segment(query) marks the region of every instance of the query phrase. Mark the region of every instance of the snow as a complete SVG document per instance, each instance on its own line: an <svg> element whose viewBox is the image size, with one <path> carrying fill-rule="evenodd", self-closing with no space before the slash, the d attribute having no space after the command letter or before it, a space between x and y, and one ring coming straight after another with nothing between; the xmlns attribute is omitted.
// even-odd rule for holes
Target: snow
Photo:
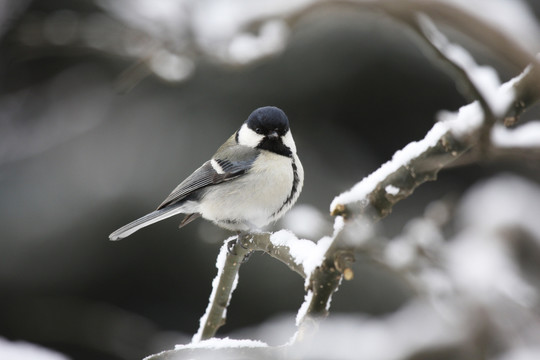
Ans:
<svg viewBox="0 0 540 360"><path fill-rule="evenodd" d="M528 147L540 147L540 121L532 121L524 124L514 129L509 129L497 123L492 129L491 138L493 145L503 148L515 147L519 148Z"/></svg>
<svg viewBox="0 0 540 360"><path fill-rule="evenodd" d="M517 349L512 350L500 357L496 358L498 360L536 360L540 359L540 346L536 345L533 347L525 347Z"/></svg>
<svg viewBox="0 0 540 360"><path fill-rule="evenodd" d="M150 0L99 0L97 4L105 9L113 16L121 20L131 27L149 34L161 43L174 43L180 50L185 42L190 40L189 35L193 34L196 45L208 54L225 60L240 61L249 61L260 56L259 49L263 52L279 50L285 46L286 39L281 37L271 37L260 42L242 32L251 24L271 18L276 19L298 11L314 2L314 0L277 0L269 2L245 0L163 0L157 2ZM467 13L479 18L519 44L523 50L534 53L539 51L540 30L533 13L524 1L512 0L438 0L461 8Z"/></svg>
<svg viewBox="0 0 540 360"><path fill-rule="evenodd" d="M287 230L281 230L271 234L270 239L271 243L275 246L282 247L287 247L293 259L297 265L303 265L304 261L309 257L310 257L313 251L316 247L315 243L309 240L298 239L293 233Z"/></svg>
<svg viewBox="0 0 540 360"><path fill-rule="evenodd" d="M456 112L441 111L438 115L438 121L448 124L448 129L456 138L463 138L475 131L483 124L484 117L483 112L479 103L476 101L462 107Z"/></svg>
<svg viewBox="0 0 540 360"><path fill-rule="evenodd" d="M246 0L207 0L195 2L191 10L192 17L191 21L192 29L199 46L210 54L224 61L245 62L273 52L278 51L285 47L288 30L283 22L267 24L267 28L263 30L258 38L242 33L245 27L253 22L270 18L278 18L297 10L312 2L314 0L277 0L269 2ZM255 45L254 49L247 49L251 45ZM264 54L256 52L262 50Z"/></svg>
<svg viewBox="0 0 540 360"><path fill-rule="evenodd" d="M296 326L298 326L301 324L307 313L308 309L313 297L313 292L309 289L305 295L304 300L297 313L296 318Z"/></svg>
<svg viewBox="0 0 540 360"><path fill-rule="evenodd" d="M396 238L389 242L385 249L384 256L385 262L392 267L396 269L404 269L416 265L420 250L423 255L432 253L439 249L444 240L443 236L435 221L429 218L416 218L409 221L406 225L402 233Z"/></svg>
<svg viewBox="0 0 540 360"><path fill-rule="evenodd" d="M528 307L532 306L538 298L535 289L522 278L517 264L513 261L510 251L502 238L497 238L495 234L481 231L477 229L467 229L458 234L452 241L452 245L446 255L449 272L453 280L459 287L463 291L477 301L488 304L498 301L500 297L508 298L521 306Z"/></svg>
<svg viewBox="0 0 540 360"><path fill-rule="evenodd" d="M231 339L227 337L225 338L213 338L206 340L199 341L199 342L182 345L176 345L174 350L193 349L208 349L241 348L256 348L267 347L268 345L262 341L245 339Z"/></svg>
<svg viewBox="0 0 540 360"><path fill-rule="evenodd" d="M344 228L345 224L343 217L339 216L335 218L334 227L334 231L332 237L323 237L317 242L316 246L304 260L303 265L306 276L305 282L305 286L307 289L310 283L311 276L316 268L321 265L325 258L326 253L333 242ZM304 302L299 309L296 318L296 323L299 327L307 312L313 296L313 292L309 289L304 297ZM330 306L331 296L327 304L326 303L327 308Z"/></svg>
<svg viewBox="0 0 540 360"><path fill-rule="evenodd" d="M438 0L445 3L462 8L465 12L477 17L481 20L492 26L497 30L502 32L513 41L520 45L523 50L527 50L533 53L540 51L540 28L532 10L526 1L518 0ZM514 20L519 18L519 23Z"/></svg>
<svg viewBox="0 0 540 360"><path fill-rule="evenodd" d="M289 229L298 236L304 238L315 239L326 233L329 227L329 223L326 217L316 207L305 204L297 204L285 215L281 222L283 228Z"/></svg>
<svg viewBox="0 0 540 360"><path fill-rule="evenodd" d="M399 194L400 189L392 185L389 185L385 187L385 191L389 194L394 196L398 194Z"/></svg>
<svg viewBox="0 0 540 360"><path fill-rule="evenodd" d="M445 347L460 341L469 335L462 323L467 320L456 316L450 321L445 320L428 302L416 301L405 306L391 315L379 318L367 318L352 314L335 314L319 324L317 330L308 338L294 344L290 352L291 358L328 359L344 360L369 359L385 360L406 359L418 349ZM414 324L414 331L411 331L411 324Z"/></svg>
<svg viewBox="0 0 540 360"><path fill-rule="evenodd" d="M242 33L234 37L231 42L229 48L229 55L230 61L242 64L249 63L262 57L271 55L281 51L285 48L287 36L289 32L286 23L283 21L273 20L275 21L269 21L262 25L258 36L248 33Z"/></svg>
<svg viewBox="0 0 540 360"><path fill-rule="evenodd" d="M331 212L335 209L338 204L348 204L354 202L366 202L369 194L374 191L378 184L400 168L407 165L412 159L417 157L431 147L435 146L440 139L449 129L449 124L456 122L461 122L459 118L451 122L450 121L440 122L434 125L423 140L411 142L402 149L396 152L390 161L386 162L382 166L355 185L350 190L343 193L334 198L330 207Z"/></svg>
<svg viewBox="0 0 540 360"><path fill-rule="evenodd" d="M445 111L438 114L439 121L430 130L422 140L412 142L405 146L402 150L398 150L389 161L385 163L379 168L356 184L349 190L340 194L334 198L330 206L330 211L333 212L339 204L343 205L358 202L366 206L367 204L368 195L376 189L379 183L383 181L391 174L395 172L402 167L406 167L411 161L435 145L445 134L449 132L458 139L462 139L473 133L483 124L484 118L483 112L478 100L462 107L456 112L451 112ZM514 99L513 85L516 81L524 76L531 68L527 68L524 72L499 87L496 98L491 98L491 101L500 101L505 104L504 106L498 105L497 109L506 108L508 102ZM518 131L517 135L512 135L514 139L518 137L522 141L525 139L526 135ZM536 125L530 125L529 131L531 129L536 136L538 130ZM496 139L503 142L510 137L504 135ZM528 135L526 140L531 142L534 140L529 140Z"/></svg>
<svg viewBox="0 0 540 360"><path fill-rule="evenodd" d="M68 360L68 357L48 349L29 343L20 341L18 342L12 342L0 337L0 359L11 360Z"/></svg>
<svg viewBox="0 0 540 360"><path fill-rule="evenodd" d="M296 264L303 265L302 266L306 275L306 284L309 284L310 276L317 266L321 264L324 259L324 256L333 239L329 237L323 237L316 243L309 240L298 239L293 233L287 230L280 230L270 235L270 240L274 246L278 246L287 247Z"/></svg>
<svg viewBox="0 0 540 360"><path fill-rule="evenodd" d="M230 349L263 348L269 347L266 343L257 340L237 339L231 339L227 337L225 338L215 338L184 344L176 345L174 350L167 350L160 353L154 354L147 357L144 360L154 359L157 358L169 359L192 358L184 356L184 350L211 350ZM219 358L218 352L214 355ZM202 357L206 359L211 357Z"/></svg>
<svg viewBox="0 0 540 360"><path fill-rule="evenodd" d="M85 26L87 39L92 45L110 52L126 55L145 61L157 51L166 51L175 54L167 59L153 59L159 66L152 65L152 69L159 76L169 81L183 81L191 74L195 55L191 49L197 49L204 56L227 63L243 65L282 51L286 47L290 32L286 17L295 14L302 14L303 9L313 4L316 0L282 0L266 1L238 0L162 0L157 2L150 0L98 0L97 2L108 14L100 18L93 16L92 24L98 21L117 31L97 31L106 36L96 36L95 28L101 29L105 27ZM524 51L533 54L540 51L540 30L533 13L523 0L438 0L461 9L488 24L516 43ZM474 67L473 78L494 109L504 107L504 102L494 102L493 81L496 77L490 69L485 67ZM451 44L446 49L455 60L465 65L470 65L470 56ZM133 53L133 43L138 51Z"/></svg>
<svg viewBox="0 0 540 360"><path fill-rule="evenodd" d="M192 60L186 57L174 54L165 50L157 50L152 56L150 60L150 67L154 73L165 80L172 81L180 81L185 79L193 73L195 66Z"/></svg>
<svg viewBox="0 0 540 360"><path fill-rule="evenodd" d="M345 224L343 217L336 217L334 224L334 232L332 237L323 237L316 243L309 240L298 239L293 233L287 230L282 230L275 232L270 235L270 240L273 245L279 247L287 247L295 263L302 266L306 275L305 286L309 286L310 278L313 272L324 260L326 252L339 233L343 230ZM216 266L218 272L212 283L212 290L205 313L200 320L200 325L197 333L193 337L191 342L194 344L201 342L202 332L212 306L214 298L218 290L218 286L225 264L228 251L228 242L235 239L236 235L225 240L221 248L216 261ZM237 274L232 287L231 296L238 283L238 274ZM230 297L227 302L228 305Z"/></svg>
<svg viewBox="0 0 540 360"><path fill-rule="evenodd" d="M189 18L188 6L189 0L162 0L158 1L146 0L98 0L97 3L111 14L124 22L129 26L141 30L150 34L157 39L169 40L171 43L181 39L185 33L185 27L188 22Z"/></svg>
<svg viewBox="0 0 540 360"><path fill-rule="evenodd" d="M212 290L209 299L207 307L205 313L201 318L199 322L200 324L199 328L197 332L192 339L192 343L197 343L201 341L202 333L203 330L211 309L212 308L213 300L217 294L219 282L225 266L228 250L228 242L237 238L235 235L226 239L224 243L220 249L220 251L216 260L216 267L218 271L216 276L212 282ZM238 272L233 283L232 288L230 295L231 296L236 288L238 281ZM222 317L225 317L226 313L226 309L225 307ZM230 301L230 297L228 298L227 307Z"/></svg>
<svg viewBox="0 0 540 360"><path fill-rule="evenodd" d="M341 216L337 216L335 219L333 229L334 231L332 237L335 238L337 237L340 232L344 229L345 225L345 219Z"/></svg>
<svg viewBox="0 0 540 360"><path fill-rule="evenodd" d="M416 251L411 244L402 238L397 238L386 246L384 254L384 261L390 266L395 269L404 269L412 265L416 257Z"/></svg>
<svg viewBox="0 0 540 360"><path fill-rule="evenodd" d="M504 230L513 229L522 229L535 241L540 242L540 224L537 219L540 212L540 188L535 184L512 175L503 175L476 185L468 191L456 212L459 216L458 224L462 230L452 240L446 253L448 270L455 283L470 296L481 303L490 304L499 301L503 298L525 307L531 307L538 299L538 293L524 278L513 254L511 244L504 236Z"/></svg>
<svg viewBox="0 0 540 360"><path fill-rule="evenodd" d="M515 97L514 91L512 87L501 88L501 84L497 72L492 68L488 66L481 66L477 65L474 59L467 50L460 46L452 43L440 32L429 18L423 14L418 17L419 23L430 42L447 58L466 72L468 77L485 100L493 113L498 116L504 115L507 110L512 103Z"/></svg>
<svg viewBox="0 0 540 360"><path fill-rule="evenodd" d="M540 213L540 189L537 184L514 175L506 174L478 184L474 186L462 201L458 212L460 224L464 227L476 227L484 230L510 228L518 226L530 233L540 244L540 221L537 220Z"/></svg>
<svg viewBox="0 0 540 360"><path fill-rule="evenodd" d="M303 264L304 270L306 274L312 274L315 269L322 264L326 253L328 249L332 243L334 239L330 237L323 237L317 242L317 246L315 248L308 257L304 260ZM306 279L306 285L309 281L309 275Z"/></svg>

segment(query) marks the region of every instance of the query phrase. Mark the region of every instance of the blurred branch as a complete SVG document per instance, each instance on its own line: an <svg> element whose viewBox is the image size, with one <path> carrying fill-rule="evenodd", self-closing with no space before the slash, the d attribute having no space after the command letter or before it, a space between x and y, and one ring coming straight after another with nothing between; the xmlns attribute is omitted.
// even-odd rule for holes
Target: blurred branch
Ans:
<svg viewBox="0 0 540 360"><path fill-rule="evenodd" d="M335 198L331 206L331 214L348 217L361 214L369 213L374 220L381 219L390 213L394 204L411 195L416 188L428 180L435 180L438 172L470 149L484 142L485 149L489 146L491 129L496 120L503 120L509 112L515 111L515 105L497 113L490 106L497 101L508 102L508 97L512 97L510 104L519 104L521 111L537 101L540 94L536 81L538 73L536 64L530 66L521 74L495 90L507 98L486 99L472 75L473 71L464 69L451 58L432 40L421 31L422 36L427 42L445 62L453 66L478 98L478 102L482 108L484 114L475 114L475 102L462 108L452 121L442 121L436 124L423 140L409 145L394 155L393 159L356 185L349 191Z"/></svg>
<svg viewBox="0 0 540 360"><path fill-rule="evenodd" d="M406 23L434 52L437 58L455 73L456 82L460 82L464 84L465 92L466 97L470 92L471 100L477 100L482 108L484 116L481 127L478 131L478 139L479 151L482 155L486 155L490 142L490 132L497 119L495 105L502 101L493 94L486 93L486 89L481 89L482 83L486 82L484 74L480 77L480 73L491 70L491 68L481 68L475 64L472 58L465 49L448 41L448 40L436 27L429 17L423 14L417 14L416 16L399 19ZM508 105L502 104L505 108L502 110L506 113ZM494 70L492 75L495 77Z"/></svg>
<svg viewBox="0 0 540 360"><path fill-rule="evenodd" d="M528 65L526 69L513 85L513 87L516 92L516 99L511 110L507 115L505 120L509 117L513 117L512 125L516 123L520 115L527 109L537 103L540 99L540 63L536 61Z"/></svg>
<svg viewBox="0 0 540 360"><path fill-rule="evenodd" d="M302 328L306 325L311 326L314 320L318 320L328 316L330 305L332 295L337 291L343 278L347 280L352 280L353 276L353 272L351 266L355 259L352 250L348 250L342 249L337 238L332 243L332 245L325 254L323 262L312 272L309 283L307 308L305 314L301 314L297 320L297 325ZM311 321L305 322L309 319Z"/></svg>
<svg viewBox="0 0 540 360"><path fill-rule="evenodd" d="M443 23L465 35L479 44L483 45L498 57L520 70L526 66L537 61L532 53L523 48L502 31L479 17L445 1L419 0L380 0L376 1L360 0L328 0L310 3L306 6L286 14L257 17L245 27L249 29L259 28L262 24L277 16L281 17L292 27L307 15L319 11L334 8L348 12L353 11L360 12L371 11L384 13L400 21L409 22L419 14L425 14L435 21Z"/></svg>
<svg viewBox="0 0 540 360"><path fill-rule="evenodd" d="M476 63L473 69L467 68L467 64L463 64L464 59L455 59L458 56L453 56L457 50L461 50L462 54L467 54L465 50L458 46L449 42L446 38L436 27L428 16L421 14L417 14L416 16L399 19L412 29L433 51L438 59L446 66L450 68L455 74L456 81L464 83L466 88L472 97L470 100L478 100L484 113L484 124L488 124L492 125L495 120L494 112L486 98L477 85L471 70L476 70ZM469 95L466 92L465 96ZM457 62L461 60L461 63Z"/></svg>
<svg viewBox="0 0 540 360"><path fill-rule="evenodd" d="M478 43L484 45L497 56L505 60L519 70L536 61L534 55L527 51L517 44L502 31L475 15L467 12L458 7L447 2L439 1L413 0L382 0L378 0L377 5L384 11L394 17L403 20L420 13L425 14L434 20L439 21L462 33Z"/></svg>

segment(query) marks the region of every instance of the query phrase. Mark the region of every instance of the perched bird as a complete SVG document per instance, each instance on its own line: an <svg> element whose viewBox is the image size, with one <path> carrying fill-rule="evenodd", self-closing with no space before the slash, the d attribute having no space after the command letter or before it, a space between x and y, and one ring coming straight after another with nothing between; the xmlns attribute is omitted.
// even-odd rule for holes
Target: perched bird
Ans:
<svg viewBox="0 0 540 360"><path fill-rule="evenodd" d="M180 225L182 227L200 216L223 228L239 232L259 229L283 216L295 203L302 189L304 177L303 167L296 153L296 148L285 113L277 107L267 106L254 110L242 125L217 151L212 157L176 187L156 210L118 229L108 237L112 240L118 240L126 237L146 226L178 214L186 214Z"/></svg>

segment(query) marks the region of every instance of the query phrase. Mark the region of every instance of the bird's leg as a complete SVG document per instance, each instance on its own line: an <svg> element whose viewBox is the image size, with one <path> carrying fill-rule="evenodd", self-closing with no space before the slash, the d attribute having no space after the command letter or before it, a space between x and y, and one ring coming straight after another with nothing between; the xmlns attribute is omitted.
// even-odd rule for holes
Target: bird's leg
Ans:
<svg viewBox="0 0 540 360"><path fill-rule="evenodd" d="M238 253L236 249L236 245L241 247L245 250L249 249L249 232L237 231L237 237L231 240L227 243L227 249L229 253L230 254L235 255L239 254ZM249 258L251 254L254 251L250 250L246 253L246 254L243 259L242 262L246 262Z"/></svg>
<svg viewBox="0 0 540 360"><path fill-rule="evenodd" d="M249 233L244 231L238 231L237 234L237 239L239 242L239 244L242 248L247 249L249 248Z"/></svg>
<svg viewBox="0 0 540 360"><path fill-rule="evenodd" d="M234 238L228 241L227 246L227 250L229 254L233 255L237 255L236 247L239 238L237 237L238 238Z"/></svg>

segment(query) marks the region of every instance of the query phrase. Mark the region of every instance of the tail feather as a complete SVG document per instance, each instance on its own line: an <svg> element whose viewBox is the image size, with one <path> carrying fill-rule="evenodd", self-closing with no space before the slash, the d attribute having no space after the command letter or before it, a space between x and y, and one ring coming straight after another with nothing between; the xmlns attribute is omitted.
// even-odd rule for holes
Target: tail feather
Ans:
<svg viewBox="0 0 540 360"><path fill-rule="evenodd" d="M109 240L119 240L124 238L132 234L140 229L162 220L178 214L183 212L182 206L175 207L169 207L163 208L159 210L154 211L120 228L109 235Z"/></svg>

